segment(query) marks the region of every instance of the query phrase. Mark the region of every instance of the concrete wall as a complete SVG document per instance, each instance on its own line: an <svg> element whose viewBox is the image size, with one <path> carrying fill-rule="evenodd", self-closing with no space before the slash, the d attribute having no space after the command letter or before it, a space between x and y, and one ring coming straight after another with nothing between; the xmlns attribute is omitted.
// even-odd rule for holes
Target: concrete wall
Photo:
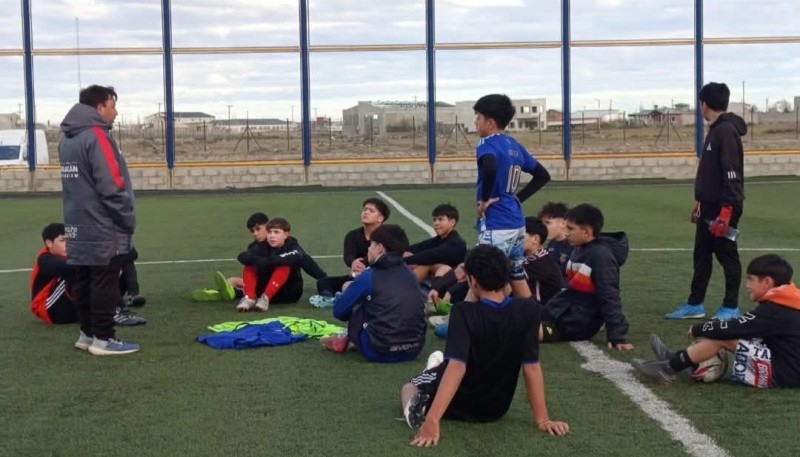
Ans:
<svg viewBox="0 0 800 457"><path fill-rule="evenodd" d="M136 190L204 190L261 187L292 186L322 186L329 187L374 186L393 184L427 185L431 183L430 168L426 161L360 162L348 163L335 162L315 164L310 167L307 174L302 164L199 164L175 167L171 175L165 167L149 165L143 166L131 165L130 172ZM568 180L578 181L589 180L652 179L656 178L677 179L694 179L697 160L689 153L657 156L610 154L606 156L597 155L573 159ZM51 166L45 169L37 170L33 176L24 168L0 167L0 192L61 192L60 169ZM778 175L800 175L800 154L748 154L745 159L745 173L746 177ZM448 161L437 162L433 183L441 184L475 183L476 169L473 160ZM555 180L567 180L566 164L561 159L542 159L542 163L546 166Z"/></svg>

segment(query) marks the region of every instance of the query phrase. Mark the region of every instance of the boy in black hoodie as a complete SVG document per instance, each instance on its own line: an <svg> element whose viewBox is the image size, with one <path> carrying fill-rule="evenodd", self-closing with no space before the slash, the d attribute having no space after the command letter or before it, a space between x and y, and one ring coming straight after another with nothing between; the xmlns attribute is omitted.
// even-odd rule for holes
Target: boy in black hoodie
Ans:
<svg viewBox="0 0 800 457"><path fill-rule="evenodd" d="M567 265L568 286L552 298L542 309L542 322L539 335L541 342L589 340L605 325L608 347L623 350L633 350L633 345L627 342L628 323L622 311L619 270L626 260L629 250L627 237L624 232L600 234L604 221L602 213L597 207L587 204L581 204L569 210L565 216L568 234L567 239L575 248Z"/></svg>
<svg viewBox="0 0 800 457"><path fill-rule="evenodd" d="M768 254L752 260L747 268L747 288L751 299L759 304L755 309L735 319L723 321L715 319L689 327L689 338L703 337L704 339L683 350L675 352L669 350L656 335L651 335L651 346L658 359L646 362L634 362L633 366L646 377L662 383L670 383L675 380L677 372L694 367L699 363L712 357L722 348L734 354L732 381L758 388L783 388L800 387L800 291L791 281L793 269L786 260L774 254Z"/></svg>
<svg viewBox="0 0 800 457"><path fill-rule="evenodd" d="M698 95L704 118L711 124L700 156L695 183L695 205L689 220L696 225L694 249L694 270L689 297L686 302L675 311L666 315L666 319L704 318L705 314L704 300L713 265L712 257L716 256L723 268L725 279L725 293L721 309L712 317L723 320L740 316L738 297L742 273L737 244L734 236L729 235L730 228L736 229L743 211L744 192L743 147L741 137L747 133L747 126L744 120L736 114L726 112L728 106L730 91L724 83L710 83L703 86Z"/></svg>

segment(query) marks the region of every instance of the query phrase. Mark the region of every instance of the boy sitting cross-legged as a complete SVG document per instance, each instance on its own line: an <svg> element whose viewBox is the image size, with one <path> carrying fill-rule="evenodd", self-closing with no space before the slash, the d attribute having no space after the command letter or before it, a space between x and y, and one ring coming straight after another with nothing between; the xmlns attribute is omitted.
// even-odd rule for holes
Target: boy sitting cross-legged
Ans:
<svg viewBox="0 0 800 457"><path fill-rule="evenodd" d="M428 279L432 279L432 288L437 289L437 281L463 261L467 251L466 243L455 229L459 218L459 212L454 206L446 203L436 206L432 212L435 236L431 238L410 246L404 254L404 260L413 270L419 282L423 282Z"/></svg>
<svg viewBox="0 0 800 457"><path fill-rule="evenodd" d="M751 300L757 303L756 308L736 318L725 320L715 319L689 327L689 338L705 337L686 349L675 352L668 349L655 334L651 336L651 345L657 356L656 360L644 362L636 361L632 365L644 376L662 383L670 383L674 381L678 372L691 368L715 355L722 349L732 352L735 358L732 380L738 383L759 388L800 388L800 291L791 281L793 269L786 260L773 253L752 259L747 268L747 287Z"/></svg>
<svg viewBox="0 0 800 457"><path fill-rule="evenodd" d="M236 307L239 312L247 312L253 310L268 311L270 303L296 303L303 294L303 283L301 268L305 269L317 279L324 277L326 273L303 250L297 240L290 236L291 227L288 221L282 218L275 218L263 224L257 223L252 230L255 241L249 245L247 250L239 254L238 261L244 265L242 283L244 295Z"/></svg>
<svg viewBox="0 0 800 457"><path fill-rule="evenodd" d="M540 430L555 435L565 435L569 430L568 424L550 420L546 404L543 377L539 359L538 328L540 319L538 302L531 299L513 299L505 295L510 276L510 266L506 255L499 248L488 245L479 245L470 250L464 262L464 268L471 291L480 301L456 303L451 310L449 329L444 354L433 352L424 372L403 386L400 397L408 426L420 429L411 444L418 446L438 445L440 434L440 419L446 418L475 422L497 421L507 413L513 399L521 368L535 423Z"/></svg>

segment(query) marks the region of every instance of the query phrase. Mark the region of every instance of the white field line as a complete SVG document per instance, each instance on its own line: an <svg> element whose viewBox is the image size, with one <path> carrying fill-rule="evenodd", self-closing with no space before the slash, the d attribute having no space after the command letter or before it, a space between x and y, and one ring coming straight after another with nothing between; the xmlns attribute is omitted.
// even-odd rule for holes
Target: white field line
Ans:
<svg viewBox="0 0 800 457"><path fill-rule="evenodd" d="M627 396L646 414L654 420L674 439L680 442L688 454L698 457L731 457L730 453L717 445L711 438L694 428L690 421L673 410L668 403L662 400L643 385L632 375L630 365L610 358L601 350L589 342L574 342L570 344L586 361L581 368L598 373L613 383L621 392ZM382 192L377 193L410 220L427 232L433 232L432 228L404 208L397 202Z"/></svg>

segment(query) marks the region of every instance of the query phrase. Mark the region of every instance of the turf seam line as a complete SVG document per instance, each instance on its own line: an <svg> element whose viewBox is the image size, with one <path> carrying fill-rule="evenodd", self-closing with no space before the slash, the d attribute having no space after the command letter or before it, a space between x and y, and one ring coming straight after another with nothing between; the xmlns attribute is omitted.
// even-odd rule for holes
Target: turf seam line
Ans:
<svg viewBox="0 0 800 457"><path fill-rule="evenodd" d="M581 366L585 369L599 374L610 381L640 409L659 424L670 436L681 443L687 453L697 457L733 457L730 453L716 444L710 437L697 430L688 419L675 412L669 404L654 394L633 376L630 365L610 358L592 343L583 341L569 343L586 361ZM408 219L433 236L433 229L383 192L376 192Z"/></svg>

